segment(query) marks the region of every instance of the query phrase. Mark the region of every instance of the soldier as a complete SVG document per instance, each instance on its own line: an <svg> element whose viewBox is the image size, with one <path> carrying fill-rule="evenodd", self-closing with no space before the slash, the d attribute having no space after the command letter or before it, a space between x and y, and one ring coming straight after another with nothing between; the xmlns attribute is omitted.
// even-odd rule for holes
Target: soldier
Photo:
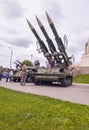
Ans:
<svg viewBox="0 0 89 130"><path fill-rule="evenodd" d="M8 67L6 70L6 82L8 82L9 78L10 69Z"/></svg>
<svg viewBox="0 0 89 130"><path fill-rule="evenodd" d="M2 66L0 66L0 81L2 78L2 74L3 70Z"/></svg>
<svg viewBox="0 0 89 130"><path fill-rule="evenodd" d="M53 58L51 59L49 65L50 63L51 67L54 67L55 65L55 59Z"/></svg>
<svg viewBox="0 0 89 130"><path fill-rule="evenodd" d="M9 73L10 82L13 81L13 69L11 69Z"/></svg>
<svg viewBox="0 0 89 130"><path fill-rule="evenodd" d="M26 76L26 72L27 66L24 64L22 67L21 75L21 79L20 84L23 85L24 85L25 78Z"/></svg>

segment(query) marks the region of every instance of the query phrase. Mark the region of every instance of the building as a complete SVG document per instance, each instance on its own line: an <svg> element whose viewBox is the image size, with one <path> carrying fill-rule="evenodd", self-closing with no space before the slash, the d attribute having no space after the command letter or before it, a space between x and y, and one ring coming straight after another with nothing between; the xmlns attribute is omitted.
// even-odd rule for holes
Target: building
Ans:
<svg viewBox="0 0 89 130"><path fill-rule="evenodd" d="M84 54L82 54L81 62L79 63L74 63L73 66L74 70L73 68L74 73L74 77L75 76L79 74L89 74L89 39L88 41L85 45L85 50Z"/></svg>
<svg viewBox="0 0 89 130"><path fill-rule="evenodd" d="M81 66L88 67L89 67L89 39L88 41L85 45L85 52L82 56L81 61Z"/></svg>

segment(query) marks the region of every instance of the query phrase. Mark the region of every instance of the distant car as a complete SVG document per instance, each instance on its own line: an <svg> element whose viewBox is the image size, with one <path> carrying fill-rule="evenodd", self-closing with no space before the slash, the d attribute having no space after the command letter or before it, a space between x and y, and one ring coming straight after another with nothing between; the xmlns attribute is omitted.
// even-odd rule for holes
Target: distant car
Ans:
<svg viewBox="0 0 89 130"><path fill-rule="evenodd" d="M6 78L7 72L5 70L2 74L2 78Z"/></svg>
<svg viewBox="0 0 89 130"><path fill-rule="evenodd" d="M20 82L21 78L21 71L16 71L15 73L14 71L13 78L13 82Z"/></svg>

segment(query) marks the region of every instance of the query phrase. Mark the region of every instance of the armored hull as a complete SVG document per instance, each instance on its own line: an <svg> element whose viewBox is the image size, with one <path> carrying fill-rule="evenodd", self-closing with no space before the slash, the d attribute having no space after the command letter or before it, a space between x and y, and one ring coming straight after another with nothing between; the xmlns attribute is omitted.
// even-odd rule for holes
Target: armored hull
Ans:
<svg viewBox="0 0 89 130"><path fill-rule="evenodd" d="M37 72L33 73L35 72L32 72L29 74L34 84L35 83L37 85L47 85L57 83L61 85L63 87L65 87L73 84L72 83L73 74L71 70L67 68L68 69L64 69L59 67L54 66L56 67L50 68L52 67L45 67L47 68L40 67Z"/></svg>

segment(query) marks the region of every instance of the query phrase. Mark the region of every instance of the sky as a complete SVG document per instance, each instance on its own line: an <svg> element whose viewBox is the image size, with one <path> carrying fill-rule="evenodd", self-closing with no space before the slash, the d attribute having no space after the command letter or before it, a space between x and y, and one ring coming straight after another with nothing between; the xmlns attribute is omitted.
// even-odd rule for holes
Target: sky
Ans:
<svg viewBox="0 0 89 130"><path fill-rule="evenodd" d="M36 16L41 20L41 21L50 37L54 43L56 47L57 51L59 50L55 41L55 38L51 30L47 20L46 13L44 12L47 12L51 18L56 28L58 33L62 40L64 42L63 38L66 33L68 40L68 44L66 50L69 57L73 54L75 58L75 62L80 62L81 60L82 54L84 54L85 50L85 45L89 38L89 0L66 0L68 1L62 0L12 0L0 0L0 65L4 66L5 67L9 67L10 65L11 56L11 52L13 52L12 57L12 62L11 66L13 67L15 66L14 62L18 59L21 63L24 60L29 60L33 62L36 60L40 60L41 66L45 65L47 61L42 52L38 54L37 47L37 40L34 35L31 31L27 23L26 18L30 21L35 28L41 39L43 40L47 47L48 47L47 43L37 23L35 15Z"/></svg>

